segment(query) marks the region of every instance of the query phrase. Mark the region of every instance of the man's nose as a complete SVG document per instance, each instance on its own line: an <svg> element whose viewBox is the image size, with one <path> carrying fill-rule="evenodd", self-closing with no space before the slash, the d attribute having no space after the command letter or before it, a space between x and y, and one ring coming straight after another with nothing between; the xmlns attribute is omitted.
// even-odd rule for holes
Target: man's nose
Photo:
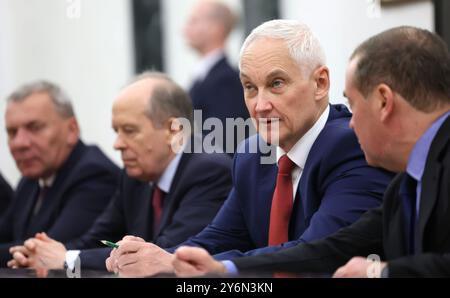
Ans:
<svg viewBox="0 0 450 298"><path fill-rule="evenodd" d="M29 134L25 129L19 128L14 136L10 141L10 143L11 147L16 149L25 148L30 146L31 142Z"/></svg>
<svg viewBox="0 0 450 298"><path fill-rule="evenodd" d="M117 135L117 137L116 138L113 146L115 150L121 150L125 148L125 143L120 136L121 135Z"/></svg>
<svg viewBox="0 0 450 298"><path fill-rule="evenodd" d="M255 108L255 112L258 113L263 113L271 110L272 109L272 105L269 99L265 96L263 92L259 93L261 94L258 94Z"/></svg>

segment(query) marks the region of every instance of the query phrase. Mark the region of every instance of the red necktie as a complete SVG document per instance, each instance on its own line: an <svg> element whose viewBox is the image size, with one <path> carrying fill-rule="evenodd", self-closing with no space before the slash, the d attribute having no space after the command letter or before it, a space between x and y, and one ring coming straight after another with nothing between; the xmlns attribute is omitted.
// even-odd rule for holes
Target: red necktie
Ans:
<svg viewBox="0 0 450 298"><path fill-rule="evenodd" d="M153 231L156 232L159 226L163 209L163 204L164 192L156 185L155 184L154 190L152 196L153 217Z"/></svg>
<svg viewBox="0 0 450 298"><path fill-rule="evenodd" d="M268 242L269 246L274 245L278 245L288 241L288 233L289 223L293 205L293 190L292 177L291 173L295 165L286 155L283 155L278 162L278 171L276 185L272 201L271 212L270 216L269 237Z"/></svg>

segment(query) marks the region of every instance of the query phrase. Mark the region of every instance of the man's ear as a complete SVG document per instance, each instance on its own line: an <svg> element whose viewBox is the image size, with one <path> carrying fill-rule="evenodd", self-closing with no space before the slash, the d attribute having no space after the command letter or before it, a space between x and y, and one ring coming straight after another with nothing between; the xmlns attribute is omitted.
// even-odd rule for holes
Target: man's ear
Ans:
<svg viewBox="0 0 450 298"><path fill-rule="evenodd" d="M172 117L167 120L165 125L165 129L167 136L167 140L168 144L172 147L173 152L177 152L181 149L183 144L185 144L187 140L187 136L190 135L190 128L191 130L190 124L187 120L185 121L181 118Z"/></svg>
<svg viewBox="0 0 450 298"><path fill-rule="evenodd" d="M75 146L78 141L80 136L80 132L78 124L76 119L74 118L76 117L72 117L67 120L68 122L68 136L67 143L71 146Z"/></svg>
<svg viewBox="0 0 450 298"><path fill-rule="evenodd" d="M165 129L167 135L171 137L182 131L183 127L181 122L175 117L169 117L171 118L167 119L164 125L164 129Z"/></svg>
<svg viewBox="0 0 450 298"><path fill-rule="evenodd" d="M393 91L388 85L384 84L381 84L377 86L375 90L376 94L375 98L375 108L379 111L380 119L381 122L384 122L388 120L392 114L395 107L395 104L394 99L395 95Z"/></svg>
<svg viewBox="0 0 450 298"><path fill-rule="evenodd" d="M326 66L322 66L318 68L313 72L313 78L315 82L316 87L315 94L315 98L316 100L320 100L328 96L329 92L330 84L329 70Z"/></svg>

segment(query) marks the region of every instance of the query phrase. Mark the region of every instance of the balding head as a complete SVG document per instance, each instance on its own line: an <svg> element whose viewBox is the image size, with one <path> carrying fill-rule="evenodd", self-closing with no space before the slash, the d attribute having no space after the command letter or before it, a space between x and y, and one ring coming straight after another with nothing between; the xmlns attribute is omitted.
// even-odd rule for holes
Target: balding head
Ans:
<svg viewBox="0 0 450 298"><path fill-rule="evenodd" d="M188 95L168 77L160 73L150 72L139 76L130 84L122 90L113 105L112 125L117 134L114 146L116 150L120 150L125 167L129 176L145 181L156 181L160 176L174 156L173 145L183 127L174 124L181 118L187 119L192 123L192 106Z"/></svg>
<svg viewBox="0 0 450 298"><path fill-rule="evenodd" d="M193 110L191 100L188 94L177 84L165 74L158 72L144 72L138 76L126 87L122 91L117 100L118 101L138 101L145 106L145 113L155 126L161 126L168 119L172 117L177 118L185 118L192 124L193 119L192 110ZM127 96L129 92L134 96Z"/></svg>
<svg viewBox="0 0 450 298"><path fill-rule="evenodd" d="M200 0L194 7L185 28L185 35L189 45L203 55L218 48L222 48L224 45L228 36L235 26L236 21L236 17L228 6L221 2L216 0Z"/></svg>

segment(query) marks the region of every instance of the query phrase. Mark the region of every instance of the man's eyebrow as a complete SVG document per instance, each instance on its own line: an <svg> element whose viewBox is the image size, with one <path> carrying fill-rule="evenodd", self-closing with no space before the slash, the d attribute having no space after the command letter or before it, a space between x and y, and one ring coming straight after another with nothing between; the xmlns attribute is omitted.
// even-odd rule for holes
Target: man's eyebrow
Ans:
<svg viewBox="0 0 450 298"><path fill-rule="evenodd" d="M271 79L278 76L286 76L286 72L282 70L278 69L272 71L267 75L267 79ZM248 77L245 73L241 72L240 74L240 78L243 79L249 79L249 75Z"/></svg>
<svg viewBox="0 0 450 298"><path fill-rule="evenodd" d="M268 74L267 79L269 80L279 76L286 76L286 72L282 70L278 69L272 71Z"/></svg>
<svg viewBox="0 0 450 298"><path fill-rule="evenodd" d="M243 79L248 79L249 78L245 73L241 72L240 74L240 78Z"/></svg>

